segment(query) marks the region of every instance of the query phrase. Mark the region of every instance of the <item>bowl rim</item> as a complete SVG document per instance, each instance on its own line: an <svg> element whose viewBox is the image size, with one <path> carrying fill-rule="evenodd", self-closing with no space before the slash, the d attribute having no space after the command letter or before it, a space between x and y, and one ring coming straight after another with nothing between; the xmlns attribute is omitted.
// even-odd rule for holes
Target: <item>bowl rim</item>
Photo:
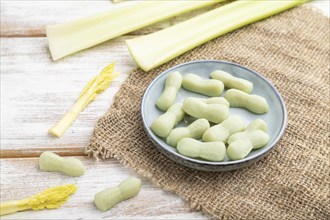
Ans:
<svg viewBox="0 0 330 220"><path fill-rule="evenodd" d="M194 60L188 62L182 63L174 66L161 72L157 77L150 82L148 86L143 95L140 107L141 111L141 115L144 129L146 132L149 138L151 138L152 143L156 143L160 147L167 152L190 162L197 164L204 165L219 166L236 165L243 164L249 161L254 160L260 159L273 149L277 144L281 138L286 128L287 124L287 113L284 101L279 92L269 79L267 79L259 73L251 69L239 64L228 61L220 60ZM280 101L281 107L283 114L283 121L280 130L272 143L266 148L261 148L262 150L252 156L237 160L223 161L215 162L190 158L180 154L176 151L171 151L167 149L166 146L170 147L172 147L165 143L160 142L160 138L155 135L147 125L146 118L143 108L145 104L146 97L152 86L156 81L164 75L169 73L178 68L182 66L199 63L207 63L205 62L218 63L222 63L232 65L246 70L254 74L259 77L268 84L275 94ZM163 146L165 144L167 145Z"/></svg>

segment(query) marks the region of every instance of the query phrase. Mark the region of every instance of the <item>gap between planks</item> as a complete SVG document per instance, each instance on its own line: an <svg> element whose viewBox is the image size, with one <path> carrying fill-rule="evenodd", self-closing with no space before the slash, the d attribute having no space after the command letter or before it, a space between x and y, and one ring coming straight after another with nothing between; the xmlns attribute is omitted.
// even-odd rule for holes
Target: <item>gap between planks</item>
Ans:
<svg viewBox="0 0 330 220"><path fill-rule="evenodd" d="M1 150L0 153L0 159L5 158L24 158L39 157L42 152L46 151L50 151L57 154L61 156L88 156L84 154L84 148L27 148L29 149L19 150Z"/></svg>

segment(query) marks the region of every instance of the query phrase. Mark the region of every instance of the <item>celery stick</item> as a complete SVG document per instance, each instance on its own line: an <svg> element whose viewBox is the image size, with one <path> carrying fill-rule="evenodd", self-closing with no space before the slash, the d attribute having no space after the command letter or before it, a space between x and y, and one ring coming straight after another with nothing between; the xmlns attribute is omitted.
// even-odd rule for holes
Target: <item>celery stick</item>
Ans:
<svg viewBox="0 0 330 220"><path fill-rule="evenodd" d="M99 14L63 24L45 26L50 50L53 60L56 60L71 54L98 44L108 40L127 33L176 15L195 9L214 4L223 0L205 0L201 1L145 1L128 5L121 7Z"/></svg>
<svg viewBox="0 0 330 220"><path fill-rule="evenodd" d="M100 74L92 79L86 86L81 93L78 100L74 105L64 116L56 125L49 130L49 133L57 137L61 137L66 131L76 118L83 109L91 102L95 99L97 95L101 93L107 89L113 79L119 75L119 73L114 71L114 64L110 64L104 68Z"/></svg>
<svg viewBox="0 0 330 220"><path fill-rule="evenodd" d="M154 33L144 36L128 40L125 41L131 54L135 61L143 71L148 71L186 52L206 42L219 36L262 19L266 18L283 11L308 1L309 0L241 0L226 5L210 11L198 16Z"/></svg>

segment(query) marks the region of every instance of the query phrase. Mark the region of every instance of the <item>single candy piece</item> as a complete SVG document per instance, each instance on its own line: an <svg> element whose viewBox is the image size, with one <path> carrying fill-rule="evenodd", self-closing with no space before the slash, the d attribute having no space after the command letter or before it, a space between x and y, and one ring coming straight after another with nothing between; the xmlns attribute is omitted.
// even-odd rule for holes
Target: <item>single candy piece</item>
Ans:
<svg viewBox="0 0 330 220"><path fill-rule="evenodd" d="M252 149L256 149L266 146L269 141L269 135L263 131L259 130L255 130L255 131L250 132L245 138L239 139L235 141L228 145L227 152L228 157L232 160L237 160L245 158L251 151Z"/></svg>
<svg viewBox="0 0 330 220"><path fill-rule="evenodd" d="M229 116L229 117L222 122L223 123L210 127L212 128L207 129L203 135L202 140L206 142L213 142L217 141L226 142L229 136L234 133L242 131L245 129L245 124L241 117L237 116Z"/></svg>
<svg viewBox="0 0 330 220"><path fill-rule="evenodd" d="M140 192L141 186L141 180L137 178L133 177L129 177L118 185L117 187L112 188L108 188L95 194L94 201L95 204L97 208L103 211L106 211L112 208L112 207L125 200L131 198L135 196Z"/></svg>
<svg viewBox="0 0 330 220"><path fill-rule="evenodd" d="M226 148L223 142L203 142L190 138L184 138L178 142L178 144L177 148L179 153L185 156L192 158L201 158L210 161L222 161L225 159L226 153Z"/></svg>
<svg viewBox="0 0 330 220"><path fill-rule="evenodd" d="M225 87L230 89L232 88L240 90L247 93L252 93L253 87L253 83L252 83L249 81L242 78L232 76L232 75L224 71L218 70L211 72L211 78L219 80L223 82Z"/></svg>
<svg viewBox="0 0 330 220"><path fill-rule="evenodd" d="M253 121L247 126L246 131L250 131L261 130L265 132L269 131L268 130L268 127L265 121L261 119L257 119Z"/></svg>
<svg viewBox="0 0 330 220"><path fill-rule="evenodd" d="M223 93L224 86L222 82L218 80L210 79L204 79L195 74L189 73L183 77L182 86L187 90L198 93L213 97L217 96L221 96L222 91Z"/></svg>
<svg viewBox="0 0 330 220"><path fill-rule="evenodd" d="M204 98L200 98L190 97L192 99L196 99L205 102L207 104L223 104L227 106L229 109L229 103L225 98L221 97ZM184 123L186 124L190 124L198 119L194 117L189 115L185 115L184 119Z"/></svg>
<svg viewBox="0 0 330 220"><path fill-rule="evenodd" d="M209 128L210 128L210 126L209 122L205 119L197 119L197 120L190 124L189 126L185 127L176 128L172 130L166 140L166 143L174 147L176 147L178 142L179 141L184 138L188 138L200 139L205 131Z"/></svg>
<svg viewBox="0 0 330 220"><path fill-rule="evenodd" d="M229 108L224 104L208 104L201 100L194 98L186 98L183 104L183 110L188 114L196 118L204 118L211 122L216 123L220 123L228 117L229 113Z"/></svg>
<svg viewBox="0 0 330 220"><path fill-rule="evenodd" d="M171 106L165 113L161 115L153 121L151 125L151 129L157 136L162 137L167 137L174 126L180 122L183 118L185 114L182 108L182 104L180 103L176 103Z"/></svg>
<svg viewBox="0 0 330 220"><path fill-rule="evenodd" d="M85 172L85 168L82 162L79 160L75 158L65 158L61 157L58 155L48 151L46 151L41 154L39 158L39 166L40 170L50 172L59 172L69 176L74 176L74 177L83 175Z"/></svg>
<svg viewBox="0 0 330 220"><path fill-rule="evenodd" d="M227 106L229 109L230 105L229 103L225 98L221 97L218 97L204 98L189 97L190 99L194 99L202 101L206 103L207 104L223 104Z"/></svg>
<svg viewBox="0 0 330 220"><path fill-rule="evenodd" d="M230 104L230 107L241 107L247 109L252 112L258 114L263 114L267 112L268 112L268 105L266 99L260 96L256 95L251 95L236 89L229 89L225 94L224 96Z"/></svg>
<svg viewBox="0 0 330 220"><path fill-rule="evenodd" d="M171 72L167 77L165 82L165 86L163 91L162 93L156 102L156 106L161 110L163 111L167 111L169 107L173 105L175 102L178 91L180 89L182 81L182 77L180 73L178 72Z"/></svg>
<svg viewBox="0 0 330 220"><path fill-rule="evenodd" d="M238 140L229 145L227 149L227 153L228 157L232 160L239 160L245 158L252 150L253 148L252 143L244 139L240 139L242 140Z"/></svg>
<svg viewBox="0 0 330 220"><path fill-rule="evenodd" d="M245 131L242 132L238 132L231 135L228 139L227 143L230 144L235 141L239 139L240 139L244 138L248 136L250 132L257 130L261 130L267 133L268 127L266 123L266 122L261 119L257 119L253 121L247 126L247 127Z"/></svg>

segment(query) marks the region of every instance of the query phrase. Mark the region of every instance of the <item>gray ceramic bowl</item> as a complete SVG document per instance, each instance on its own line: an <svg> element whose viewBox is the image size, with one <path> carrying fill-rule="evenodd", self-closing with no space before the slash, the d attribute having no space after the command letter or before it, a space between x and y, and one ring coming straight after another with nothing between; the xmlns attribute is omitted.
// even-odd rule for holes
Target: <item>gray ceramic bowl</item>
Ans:
<svg viewBox="0 0 330 220"><path fill-rule="evenodd" d="M284 103L277 89L264 77L252 70L237 64L224 61L207 60L201 61L194 61L182 64L171 68L162 73L156 78L151 83L146 90L143 97L141 105L141 113L145 130L151 140L158 149L174 161L186 166L199 170L212 171L229 171L247 166L259 160L270 152L275 146L281 137L285 129L286 125L287 117ZM243 78L252 82L254 86L253 93L262 96L267 100L269 107L269 112L261 115L254 114L242 108L230 108L230 114L236 115L240 115L247 124L254 120L259 118L264 120L267 124L269 129L270 141L265 147L252 151L246 158L239 160L231 161L227 158L221 162L212 162L199 159L195 159L189 158L178 153L177 149L167 145L164 139L158 137L151 131L150 126L154 119L163 114L155 105L156 101L163 91L165 81L168 74L174 71L179 71L183 76L188 73L194 73L204 78L210 78L210 73L217 69L225 71L235 76ZM207 97L196 93L190 92L182 88L180 88L175 102L183 102L186 97ZM183 121L175 127L186 126Z"/></svg>

